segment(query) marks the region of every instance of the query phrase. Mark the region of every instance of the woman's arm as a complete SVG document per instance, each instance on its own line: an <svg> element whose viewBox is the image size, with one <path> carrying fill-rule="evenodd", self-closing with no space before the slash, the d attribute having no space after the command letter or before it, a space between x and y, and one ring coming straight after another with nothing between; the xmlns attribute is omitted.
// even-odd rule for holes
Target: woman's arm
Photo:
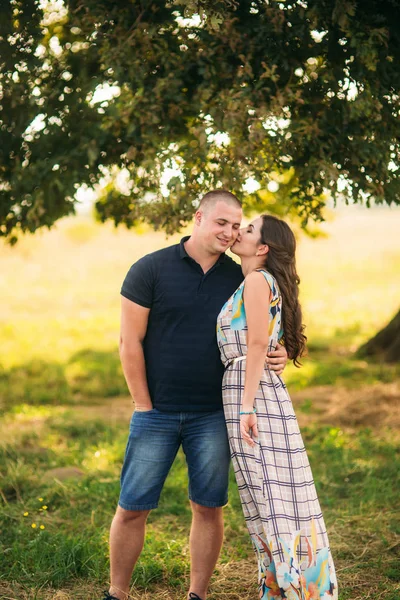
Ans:
<svg viewBox="0 0 400 600"><path fill-rule="evenodd" d="M255 397L261 380L268 349L269 335L269 310L271 291L268 283L262 273L254 271L246 277L244 289L244 301L248 331L247 334L247 353L245 383L242 401L242 411L249 411L253 410Z"/></svg>
<svg viewBox="0 0 400 600"><path fill-rule="evenodd" d="M247 275L244 290L244 301L248 331L247 336L247 354L244 391L242 399L241 411L249 413L240 416L240 433L245 442L251 446L256 445L253 438L258 436L257 421L256 415L252 413L254 406L254 400L257 392L264 368L269 339L269 310L271 291L267 282L261 273L255 271Z"/></svg>

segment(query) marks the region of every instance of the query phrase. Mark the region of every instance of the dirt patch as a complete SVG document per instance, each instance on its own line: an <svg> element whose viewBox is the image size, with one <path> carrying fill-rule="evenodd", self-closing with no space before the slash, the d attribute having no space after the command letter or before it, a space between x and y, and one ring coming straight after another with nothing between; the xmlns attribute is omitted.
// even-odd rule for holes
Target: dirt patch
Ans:
<svg viewBox="0 0 400 600"><path fill-rule="evenodd" d="M96 404L78 406L74 407L68 407L68 412L73 411L80 415L80 419L87 420L97 420L95 419L106 420L109 424L124 423L128 425L132 414L134 410L134 405L130 397L118 397L111 399L99 399Z"/></svg>
<svg viewBox="0 0 400 600"><path fill-rule="evenodd" d="M386 427L396 429L400 428L400 381L386 384L381 383L354 389L347 389L342 387L326 386L311 388L292 394L293 400L300 426L308 425L312 423L317 422L345 428L364 427L377 428Z"/></svg>
<svg viewBox="0 0 400 600"><path fill-rule="evenodd" d="M372 429L387 428L400 431L400 381L386 384L382 383L351 389L333 386L324 386L309 388L299 392L293 392L291 395L300 427L308 426L314 423L325 424L346 429L352 429L362 427L368 427ZM61 415L65 412L75 414L81 421L103 420L112 425L119 425L127 430L134 407L131 398L128 396L111 399L97 398L95 404L76 406L58 407L57 412ZM18 422L18 432L8 424L2 428L3 443L22 435L26 431L35 430L39 435L45 425L46 417L25 420L22 424Z"/></svg>
<svg viewBox="0 0 400 600"><path fill-rule="evenodd" d="M48 481L57 480L62 482L71 479L78 479L82 478L85 474L82 470L73 466L68 467L60 467L48 470L44 473L43 477L43 481Z"/></svg>
<svg viewBox="0 0 400 600"><path fill-rule="evenodd" d="M400 381L391 383L382 383L351 389L333 386L324 386L309 388L300 392L295 392L291 394L300 426L309 425L316 422L344 428L365 427L378 428L383 427L400 428ZM128 423L134 409L134 405L129 397L118 397L95 405L75 407L71 410L76 411L83 420L104 419L111 423Z"/></svg>

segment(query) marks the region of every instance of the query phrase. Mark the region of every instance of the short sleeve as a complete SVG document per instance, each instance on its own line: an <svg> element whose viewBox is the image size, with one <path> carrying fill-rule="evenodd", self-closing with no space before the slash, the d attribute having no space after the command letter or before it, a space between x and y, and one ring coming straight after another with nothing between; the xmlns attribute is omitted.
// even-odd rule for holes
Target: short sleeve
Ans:
<svg viewBox="0 0 400 600"><path fill-rule="evenodd" d="M155 277L154 269L154 265L150 255L147 255L132 265L126 276L121 289L121 295L134 302L146 308L151 308L153 301Z"/></svg>

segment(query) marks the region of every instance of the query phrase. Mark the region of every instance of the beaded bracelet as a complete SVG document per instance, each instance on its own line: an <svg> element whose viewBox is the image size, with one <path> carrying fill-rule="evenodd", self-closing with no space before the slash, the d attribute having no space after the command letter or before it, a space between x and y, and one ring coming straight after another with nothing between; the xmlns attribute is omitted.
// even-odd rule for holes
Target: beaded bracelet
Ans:
<svg viewBox="0 0 400 600"><path fill-rule="evenodd" d="M256 412L256 408L255 408L251 411L240 411L239 415L248 415L255 414Z"/></svg>

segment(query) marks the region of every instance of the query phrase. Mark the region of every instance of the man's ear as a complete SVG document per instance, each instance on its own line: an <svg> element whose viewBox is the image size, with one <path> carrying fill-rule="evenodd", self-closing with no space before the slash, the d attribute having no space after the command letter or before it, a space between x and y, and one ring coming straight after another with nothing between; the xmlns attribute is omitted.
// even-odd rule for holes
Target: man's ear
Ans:
<svg viewBox="0 0 400 600"><path fill-rule="evenodd" d="M269 251L269 246L266 244L260 246L259 247L256 253L256 256L261 256L266 255Z"/></svg>
<svg viewBox="0 0 400 600"><path fill-rule="evenodd" d="M202 221L203 215L202 211L198 210L195 213L195 225L200 225L201 221Z"/></svg>

